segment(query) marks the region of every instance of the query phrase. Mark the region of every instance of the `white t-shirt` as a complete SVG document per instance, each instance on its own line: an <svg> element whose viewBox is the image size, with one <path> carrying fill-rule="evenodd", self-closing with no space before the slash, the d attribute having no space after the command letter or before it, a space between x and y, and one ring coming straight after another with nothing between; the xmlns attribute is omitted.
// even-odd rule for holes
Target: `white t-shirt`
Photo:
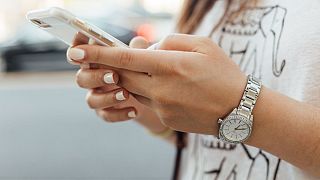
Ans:
<svg viewBox="0 0 320 180"><path fill-rule="evenodd" d="M256 6L250 6L246 8L235 18L227 20L221 24L220 28L213 34L212 39L222 47L225 51L241 68L247 74L252 74L261 79L265 86L276 90L292 98L312 104L320 107L320 0L260 0ZM282 180L300 180L317 179L307 175L297 168L282 160L262 150L242 144L234 145L223 143L212 136L193 134L188 134L188 146L184 151L182 161L182 166L180 172L180 179L185 180L228 180L238 180L247 179L260 180L264 179L269 180L277 179ZM206 16L195 34L199 35L208 36L213 28L221 17L224 11L226 1L219 0ZM230 11L229 15L237 10L239 5L239 0L233 0L234 3Z"/></svg>

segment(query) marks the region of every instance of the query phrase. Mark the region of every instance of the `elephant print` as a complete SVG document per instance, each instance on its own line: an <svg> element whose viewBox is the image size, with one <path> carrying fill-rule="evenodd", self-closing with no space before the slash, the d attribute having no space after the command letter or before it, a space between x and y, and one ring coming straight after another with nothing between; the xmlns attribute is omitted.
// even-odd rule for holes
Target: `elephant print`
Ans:
<svg viewBox="0 0 320 180"><path fill-rule="evenodd" d="M222 34L219 38L219 45L227 52L230 57L238 62L241 69L247 72L252 72L257 78L261 78L262 72L263 60L270 59L272 60L272 72L274 76L279 77L281 74L285 66L285 60L279 60L278 55L278 51L281 37L287 12L285 8L278 6L269 7L247 8L240 12L233 12L228 17L222 28ZM267 43L271 44L272 48L266 48Z"/></svg>
<svg viewBox="0 0 320 180"><path fill-rule="evenodd" d="M254 179L262 179L269 180L276 179L281 160L268 153L256 148L242 144L228 144L221 141L212 136L200 135L200 144L202 151L200 152L206 155L201 161L204 172L201 173L202 179L229 180L243 179L244 176L247 180ZM207 157L211 155L215 154L215 158L213 162L212 159ZM244 157L239 159L238 157Z"/></svg>

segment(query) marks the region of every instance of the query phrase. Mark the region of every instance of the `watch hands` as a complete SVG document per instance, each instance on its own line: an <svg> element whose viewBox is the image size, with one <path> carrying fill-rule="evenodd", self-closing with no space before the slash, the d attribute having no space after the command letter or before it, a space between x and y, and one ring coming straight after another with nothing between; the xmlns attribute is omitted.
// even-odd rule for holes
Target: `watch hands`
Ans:
<svg viewBox="0 0 320 180"><path fill-rule="evenodd" d="M241 128L243 129L234 129L237 130L246 130L246 128Z"/></svg>
<svg viewBox="0 0 320 180"><path fill-rule="evenodd" d="M236 127L235 130L245 130L247 128L240 128L240 129L238 128L242 125L240 125Z"/></svg>

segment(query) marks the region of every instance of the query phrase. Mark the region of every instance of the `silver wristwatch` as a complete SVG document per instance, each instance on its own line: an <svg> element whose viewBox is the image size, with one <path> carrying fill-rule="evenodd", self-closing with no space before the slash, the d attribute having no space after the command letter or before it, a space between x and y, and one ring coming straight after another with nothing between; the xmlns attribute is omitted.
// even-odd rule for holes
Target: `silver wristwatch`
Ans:
<svg viewBox="0 0 320 180"><path fill-rule="evenodd" d="M228 143L232 143L234 144L243 142L248 139L252 131L253 117L252 112L260 92L262 85L260 80L256 78L249 74L246 87L239 106L232 111L226 118L218 120L219 128L219 133L218 138L223 141Z"/></svg>

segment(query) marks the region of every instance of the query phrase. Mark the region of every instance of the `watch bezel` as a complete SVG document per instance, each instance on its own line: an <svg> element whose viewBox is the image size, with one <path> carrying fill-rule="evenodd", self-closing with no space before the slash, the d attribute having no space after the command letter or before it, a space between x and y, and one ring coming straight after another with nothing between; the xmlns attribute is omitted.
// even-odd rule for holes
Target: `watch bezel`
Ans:
<svg viewBox="0 0 320 180"><path fill-rule="evenodd" d="M245 141L250 137L252 130L252 121L253 117L251 114L250 119L242 115L232 112L231 114L227 116L224 120L219 119L218 123L220 124L219 130L219 134L218 138L223 141L229 143L236 144L241 143ZM247 136L243 139L239 141L234 141L226 137L223 132L223 125L225 125L229 120L233 120L234 119L238 119L247 124L249 128L249 132Z"/></svg>

